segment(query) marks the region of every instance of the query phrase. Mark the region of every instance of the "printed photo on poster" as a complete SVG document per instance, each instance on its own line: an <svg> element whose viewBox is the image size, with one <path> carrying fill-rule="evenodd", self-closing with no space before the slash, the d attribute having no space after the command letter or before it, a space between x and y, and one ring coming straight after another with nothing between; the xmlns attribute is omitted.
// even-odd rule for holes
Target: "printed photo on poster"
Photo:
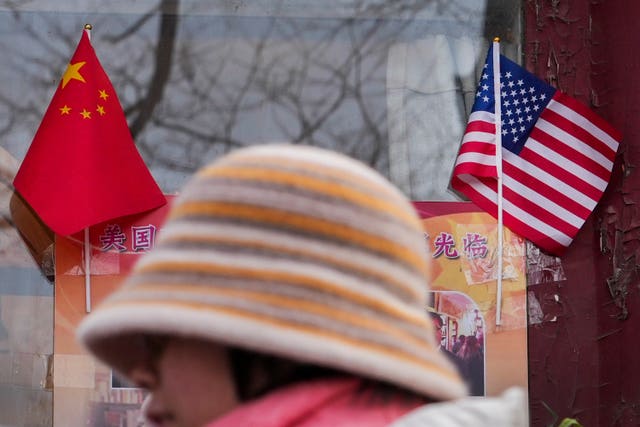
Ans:
<svg viewBox="0 0 640 427"><path fill-rule="evenodd" d="M439 349L458 370L467 384L470 396L485 396L484 320L480 311L474 301L464 293L449 291L429 292L427 310L435 328L436 340L439 344Z"/></svg>

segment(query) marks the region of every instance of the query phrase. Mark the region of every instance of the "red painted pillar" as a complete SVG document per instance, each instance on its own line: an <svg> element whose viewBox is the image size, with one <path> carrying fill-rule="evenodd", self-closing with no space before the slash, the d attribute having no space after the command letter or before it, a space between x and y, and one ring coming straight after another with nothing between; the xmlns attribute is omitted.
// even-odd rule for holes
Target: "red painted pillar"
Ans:
<svg viewBox="0 0 640 427"><path fill-rule="evenodd" d="M640 182L635 164L640 164L640 139L638 133L640 100L640 2L617 0L585 1L571 0L525 0L525 63L527 68L556 87L584 102L624 133L624 138L615 164L613 178L602 200L562 260L567 280L532 286L528 289L541 303L545 318L542 323L529 326L529 360L530 402L532 426L557 425L563 417L577 418L584 426L640 426L640 368L637 339L640 329L640 299L637 294L640 282Z"/></svg>

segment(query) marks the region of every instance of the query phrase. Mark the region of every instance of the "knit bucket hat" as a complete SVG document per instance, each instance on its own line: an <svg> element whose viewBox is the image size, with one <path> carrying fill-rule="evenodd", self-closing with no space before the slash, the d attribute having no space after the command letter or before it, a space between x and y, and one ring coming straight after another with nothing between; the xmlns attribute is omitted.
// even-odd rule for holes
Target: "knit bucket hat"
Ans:
<svg viewBox="0 0 640 427"><path fill-rule="evenodd" d="M409 201L375 170L343 155L313 147L288 145L263 145L238 150L201 169L175 199L167 221L157 238L156 247L140 259L123 285L83 320L78 330L79 341L99 359L125 375L142 357L141 338L152 333L196 338L345 371L368 378L385 381L442 401L466 395L466 388L452 364L436 349L433 326L426 313L428 282L427 252L421 223Z"/></svg>

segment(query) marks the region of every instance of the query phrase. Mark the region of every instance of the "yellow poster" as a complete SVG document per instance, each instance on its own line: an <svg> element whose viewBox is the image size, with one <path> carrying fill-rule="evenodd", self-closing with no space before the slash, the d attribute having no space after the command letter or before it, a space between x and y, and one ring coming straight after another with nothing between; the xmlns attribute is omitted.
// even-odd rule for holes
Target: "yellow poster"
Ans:
<svg viewBox="0 0 640 427"><path fill-rule="evenodd" d="M495 395L514 385L527 387L527 321L525 240L504 226L503 231L502 284L498 284L497 242L498 226L495 219L472 204L464 202L414 202L423 221L427 246L427 253L431 263L431 292L427 309L436 325L437 339L440 343L440 349L458 368L467 382L472 395Z"/></svg>

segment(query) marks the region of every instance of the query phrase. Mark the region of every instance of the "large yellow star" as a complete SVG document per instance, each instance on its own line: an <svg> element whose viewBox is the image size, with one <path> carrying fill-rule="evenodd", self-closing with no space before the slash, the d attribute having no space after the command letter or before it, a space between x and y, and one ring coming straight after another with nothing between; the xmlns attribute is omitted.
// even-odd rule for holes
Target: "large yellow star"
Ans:
<svg viewBox="0 0 640 427"><path fill-rule="evenodd" d="M87 63L83 61L81 62L77 62L73 64L69 64L62 78L62 89L66 86L70 80L75 79L80 81L84 83L85 81L83 77L79 72L80 68Z"/></svg>

